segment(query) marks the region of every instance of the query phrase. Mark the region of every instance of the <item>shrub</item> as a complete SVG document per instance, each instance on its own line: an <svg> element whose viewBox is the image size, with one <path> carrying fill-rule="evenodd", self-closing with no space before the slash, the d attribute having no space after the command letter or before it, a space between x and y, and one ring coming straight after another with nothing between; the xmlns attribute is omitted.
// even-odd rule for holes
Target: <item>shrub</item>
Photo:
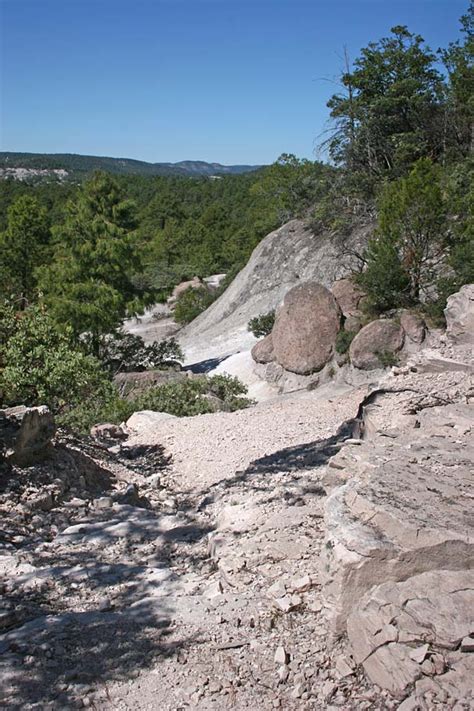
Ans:
<svg viewBox="0 0 474 711"><path fill-rule="evenodd" d="M46 404L60 420L78 406L89 406L92 402L102 404L114 396L115 391L97 359L84 354L72 341L70 332L61 330L45 310L39 307L31 307L17 313L11 304L4 304L0 310L0 332L2 336L0 347L0 387L3 403L11 405L22 403L31 406Z"/></svg>
<svg viewBox="0 0 474 711"><path fill-rule="evenodd" d="M273 328L275 320L275 311L273 310L267 313L261 314L251 319L248 324L248 330L253 333L254 336L258 338L269 335Z"/></svg>
<svg viewBox="0 0 474 711"><path fill-rule="evenodd" d="M376 355L381 365L385 368L395 366L399 363L399 359L397 355L393 351L385 350L386 351L377 352Z"/></svg>
<svg viewBox="0 0 474 711"><path fill-rule="evenodd" d="M120 372L141 371L156 368L162 368L167 366L172 362L182 361L184 357L180 346L174 338L167 339L147 345L140 336L118 331L106 338L99 355L107 370L113 374Z"/></svg>
<svg viewBox="0 0 474 711"><path fill-rule="evenodd" d="M247 390L246 386L237 379L230 376L214 376L210 378L204 377L190 379L176 383L167 384L151 389L146 393L139 397L132 403L134 410L148 409L161 412L165 412L179 417L210 413L214 411L212 403L203 396L210 394L216 395L233 411L249 406L253 402L245 397Z"/></svg>
<svg viewBox="0 0 474 711"><path fill-rule="evenodd" d="M350 345L356 334L356 332L352 331L340 330L336 338L336 342L335 346L337 353L341 354L345 354L349 349Z"/></svg>
<svg viewBox="0 0 474 711"><path fill-rule="evenodd" d="M174 310L174 318L177 323L184 325L189 323L210 306L214 299L210 291L205 287L188 288L178 296Z"/></svg>

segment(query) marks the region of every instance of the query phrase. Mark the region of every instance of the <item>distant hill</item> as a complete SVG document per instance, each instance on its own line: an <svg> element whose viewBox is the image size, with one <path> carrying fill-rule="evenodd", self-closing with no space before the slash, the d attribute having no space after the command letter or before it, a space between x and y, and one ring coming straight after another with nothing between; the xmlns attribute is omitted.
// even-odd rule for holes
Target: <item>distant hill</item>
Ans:
<svg viewBox="0 0 474 711"><path fill-rule="evenodd" d="M216 163L209 163L202 161L183 161L176 163L151 163L132 159L91 156L72 154L51 154L8 152L0 152L0 178L9 176L19 179L38 178L52 176L62 179L78 178L95 170L103 170L110 173L126 175L161 176L209 176L239 174L257 170L260 166L241 165L227 166Z"/></svg>

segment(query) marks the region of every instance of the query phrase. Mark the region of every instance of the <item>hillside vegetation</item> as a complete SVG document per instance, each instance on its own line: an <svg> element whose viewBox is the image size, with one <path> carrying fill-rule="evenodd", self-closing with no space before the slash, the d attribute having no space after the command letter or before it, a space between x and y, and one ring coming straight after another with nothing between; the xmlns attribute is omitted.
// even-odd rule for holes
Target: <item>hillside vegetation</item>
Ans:
<svg viewBox="0 0 474 711"><path fill-rule="evenodd" d="M439 318L448 294L474 279L472 148L473 104L473 7L461 20L462 38L436 54L405 27L394 27L389 36L368 45L340 77L341 90L328 101L332 123L325 145L332 164L301 160L285 153L274 165L241 175L226 175L219 179L112 174L117 166L95 173L82 183L28 183L5 180L0 185L0 297L6 304L1 328L7 337L0 355L0 391L9 392L4 386L10 352L35 352L38 338L43 344L47 327L26 331L18 326L34 310L35 318L50 319L59 335L47 353L72 367L60 369L56 386L59 393L74 376L74 361L82 365L86 384L93 362L105 383L109 376L100 363L105 341L117 330L126 314L137 313L148 303L165 298L181 279L226 272L228 282L245 263L256 245L269 232L295 216L307 217L313 229L343 233L361 222L378 219L377 227L365 252L358 254L358 278L369 297L369 308L376 313L407 305L421 308ZM40 167L59 167L50 156L45 163L34 157ZM125 161L120 172L132 172L134 161ZM67 346L76 355L68 361L63 354ZM74 156L76 168L89 159ZM35 367L30 378L34 390Z"/></svg>

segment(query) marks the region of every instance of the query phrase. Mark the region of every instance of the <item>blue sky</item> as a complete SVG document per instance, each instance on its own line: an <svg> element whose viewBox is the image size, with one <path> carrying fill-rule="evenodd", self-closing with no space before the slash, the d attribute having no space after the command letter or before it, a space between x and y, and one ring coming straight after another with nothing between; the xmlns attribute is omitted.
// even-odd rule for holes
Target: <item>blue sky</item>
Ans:
<svg viewBox="0 0 474 711"><path fill-rule="evenodd" d="M324 104L336 87L328 80L335 78L342 66L341 55L345 44L352 59L370 41L388 35L391 25L404 24L424 37L434 50L459 36L459 18L466 10L469 0L1 0L1 103L0 144L2 151L65 152L135 158L150 161L173 161L197 159L227 163L270 163L284 151L313 159L315 141L324 129L329 114Z"/></svg>

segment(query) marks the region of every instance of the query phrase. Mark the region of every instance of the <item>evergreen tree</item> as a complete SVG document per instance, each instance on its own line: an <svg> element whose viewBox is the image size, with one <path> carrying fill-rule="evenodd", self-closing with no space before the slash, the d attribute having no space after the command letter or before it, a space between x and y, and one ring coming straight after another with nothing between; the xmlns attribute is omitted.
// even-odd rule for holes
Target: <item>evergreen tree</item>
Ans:
<svg viewBox="0 0 474 711"><path fill-rule="evenodd" d="M436 56L425 46L422 36L411 34L405 26L397 26L391 29L392 36L369 44L355 61L353 71L347 68L340 78L346 92L333 95L328 103L334 123L334 131L328 143L331 155L335 162L351 170L370 174L373 180L378 180L387 174L391 177L403 175L416 159L424 156L437 157L443 148L442 101L444 88L443 79L435 67Z"/></svg>
<svg viewBox="0 0 474 711"><path fill-rule="evenodd" d="M0 237L0 263L1 289L4 297L13 296L17 301L19 308L24 309L28 302L34 298L37 284L35 273L36 268L46 259L48 241L50 234L46 210L40 206L37 200L32 196L25 194L17 198L8 209L8 217L6 230Z"/></svg>
<svg viewBox="0 0 474 711"><path fill-rule="evenodd" d="M118 185L108 174L98 172L84 184L75 201L69 203L65 223L54 229L54 255L51 264L41 269L41 287L51 314L60 323L67 324L76 336L86 334L93 354L99 353L101 336L114 330L120 323L136 294L130 278L132 273L138 266L132 239L132 231L135 227L134 204L124 198Z"/></svg>

